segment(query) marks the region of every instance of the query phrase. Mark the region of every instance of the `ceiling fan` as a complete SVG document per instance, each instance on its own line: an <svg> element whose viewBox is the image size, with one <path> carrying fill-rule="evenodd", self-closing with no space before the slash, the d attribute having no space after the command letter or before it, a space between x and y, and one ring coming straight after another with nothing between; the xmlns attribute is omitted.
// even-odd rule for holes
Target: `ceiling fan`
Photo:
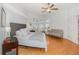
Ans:
<svg viewBox="0 0 79 59"><path fill-rule="evenodd" d="M47 3L47 6L45 7L40 8L44 10L41 12L47 12L51 13L53 9L54 10L58 10L58 8L54 7L55 5L51 3Z"/></svg>

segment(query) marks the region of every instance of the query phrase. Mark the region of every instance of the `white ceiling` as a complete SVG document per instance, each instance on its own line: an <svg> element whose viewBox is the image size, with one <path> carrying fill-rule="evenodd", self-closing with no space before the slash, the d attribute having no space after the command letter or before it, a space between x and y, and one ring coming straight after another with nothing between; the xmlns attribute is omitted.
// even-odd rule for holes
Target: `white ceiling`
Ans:
<svg viewBox="0 0 79 59"><path fill-rule="evenodd" d="M47 14L45 13L40 12L42 11L41 7L46 5L46 3L6 3L9 5L22 13L26 16L39 16L45 14L43 15ZM79 4L75 3L55 3L55 6L59 8L59 10L63 10L69 8L78 7L79 5Z"/></svg>

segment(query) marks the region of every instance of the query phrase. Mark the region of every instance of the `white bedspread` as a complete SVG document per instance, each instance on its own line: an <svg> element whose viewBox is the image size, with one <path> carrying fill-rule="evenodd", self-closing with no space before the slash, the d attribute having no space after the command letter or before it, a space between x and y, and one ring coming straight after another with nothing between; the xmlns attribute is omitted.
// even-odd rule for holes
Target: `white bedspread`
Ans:
<svg viewBox="0 0 79 59"><path fill-rule="evenodd" d="M20 30L22 31L17 31L16 34L16 36L19 42L19 45L29 46L33 47L44 48L47 50L47 46L46 37L44 33L40 32L27 32L24 30L25 31Z"/></svg>

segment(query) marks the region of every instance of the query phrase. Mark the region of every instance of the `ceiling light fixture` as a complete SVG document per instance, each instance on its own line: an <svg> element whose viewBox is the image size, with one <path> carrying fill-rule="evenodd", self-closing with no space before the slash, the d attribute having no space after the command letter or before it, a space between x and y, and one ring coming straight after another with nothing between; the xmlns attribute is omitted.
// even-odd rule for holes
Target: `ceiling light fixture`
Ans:
<svg viewBox="0 0 79 59"><path fill-rule="evenodd" d="M40 8L44 10L41 12L47 12L51 13L53 9L54 10L58 10L58 8L54 7L55 5L51 3L47 3L47 6L45 7Z"/></svg>

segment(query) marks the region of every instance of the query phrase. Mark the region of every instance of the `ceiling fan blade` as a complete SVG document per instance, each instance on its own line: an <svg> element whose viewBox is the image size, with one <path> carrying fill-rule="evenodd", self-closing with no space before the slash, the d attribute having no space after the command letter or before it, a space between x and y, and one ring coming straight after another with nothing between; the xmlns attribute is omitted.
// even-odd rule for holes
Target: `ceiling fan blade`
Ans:
<svg viewBox="0 0 79 59"><path fill-rule="evenodd" d="M50 5L50 3L47 3L47 5Z"/></svg>
<svg viewBox="0 0 79 59"><path fill-rule="evenodd" d="M44 7L43 7L40 9L48 9Z"/></svg>
<svg viewBox="0 0 79 59"><path fill-rule="evenodd" d="M47 3L47 8L49 8L51 4L52 3Z"/></svg>
<svg viewBox="0 0 79 59"><path fill-rule="evenodd" d="M50 8L52 8L54 5L55 4L51 4Z"/></svg>
<svg viewBox="0 0 79 59"><path fill-rule="evenodd" d="M50 10L58 10L58 8L53 8Z"/></svg>

